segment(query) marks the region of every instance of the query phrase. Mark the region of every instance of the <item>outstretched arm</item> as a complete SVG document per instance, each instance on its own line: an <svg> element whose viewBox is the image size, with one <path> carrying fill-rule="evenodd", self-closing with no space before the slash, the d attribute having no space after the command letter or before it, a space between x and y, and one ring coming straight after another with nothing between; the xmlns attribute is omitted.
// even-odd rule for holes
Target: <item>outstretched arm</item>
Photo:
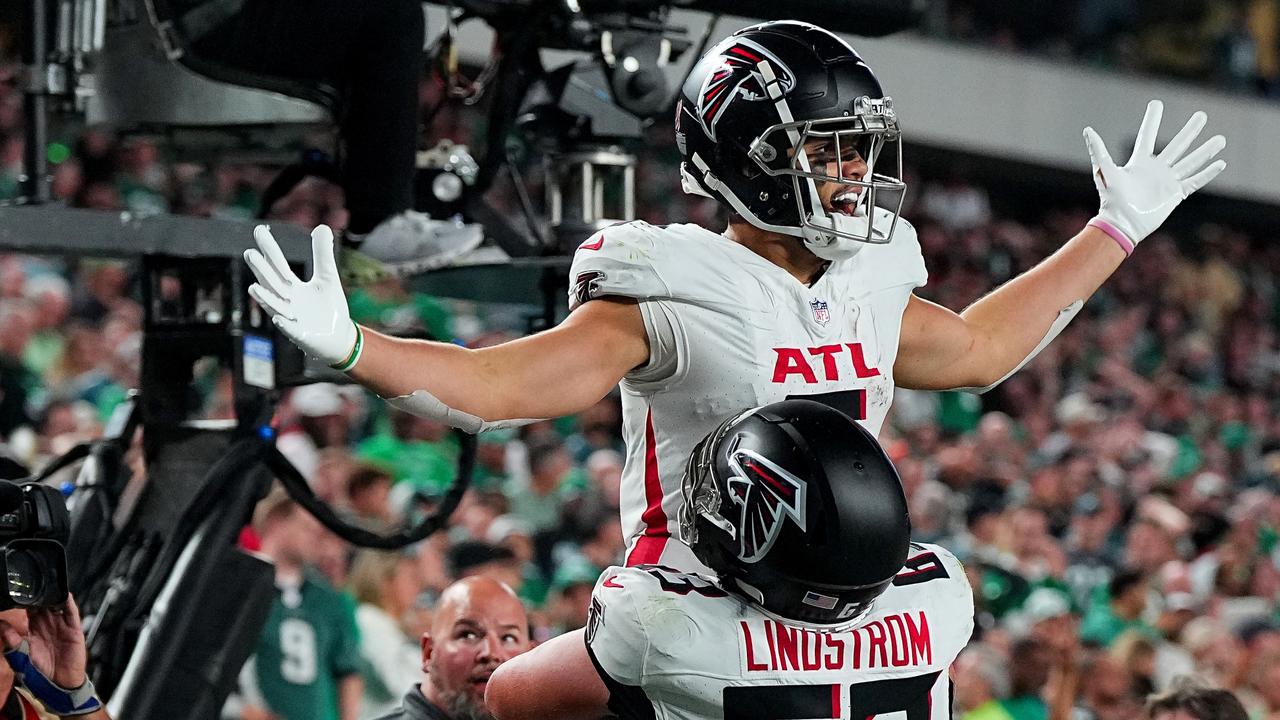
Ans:
<svg viewBox="0 0 1280 720"><path fill-rule="evenodd" d="M1086 227L1053 255L959 313L912 295L904 312L898 358L894 370L896 384L906 388L934 390L961 388L984 388L1003 379L1023 362L1046 336L1060 312L1077 301L1091 296L1126 257L1115 241L1096 228Z"/></svg>
<svg viewBox="0 0 1280 720"><path fill-rule="evenodd" d="M1164 106L1157 100L1148 105L1130 160L1123 168L1115 164L1098 135L1089 127L1084 132L1100 202L1099 214L1079 233L1045 261L987 295L959 314L912 296L904 312L898 357L894 369L896 382L903 387L922 389L989 389L1034 357L1066 324L1085 302L1144 238L1157 229L1180 202L1215 178L1225 167L1225 161L1213 159L1226 145L1220 134L1187 153L1208 120L1203 112L1197 112L1158 155L1153 151Z"/></svg>
<svg viewBox="0 0 1280 720"><path fill-rule="evenodd" d="M425 388L447 405L491 421L518 418L551 418L574 413L589 407L607 394L628 371L648 360L647 337L638 305L629 301L596 300L579 307L561 324L545 331L490 347L474 350L447 343L397 339L365 329L366 351L349 375L384 398L392 398Z"/></svg>
<svg viewBox="0 0 1280 720"><path fill-rule="evenodd" d="M486 708L499 720L541 720L545 718L560 718L564 720L596 720L610 715L608 708L609 692L590 659L582 629L556 637L521 655L515 657L499 666L488 682L485 697Z"/></svg>
<svg viewBox="0 0 1280 720"><path fill-rule="evenodd" d="M332 231L320 225L312 233L315 272L305 283L292 272L269 230L261 225L254 231L258 248L246 251L245 258L258 280L248 290L284 334L307 353L339 369L387 400L425 390L450 418L464 417L489 423L508 419L557 417L583 410L603 397L630 370L648 360L648 342L640 310L634 302L605 300L589 302L575 310L565 322L550 330L496 346L472 351L449 343L397 339L360 327L351 321L334 260Z"/></svg>

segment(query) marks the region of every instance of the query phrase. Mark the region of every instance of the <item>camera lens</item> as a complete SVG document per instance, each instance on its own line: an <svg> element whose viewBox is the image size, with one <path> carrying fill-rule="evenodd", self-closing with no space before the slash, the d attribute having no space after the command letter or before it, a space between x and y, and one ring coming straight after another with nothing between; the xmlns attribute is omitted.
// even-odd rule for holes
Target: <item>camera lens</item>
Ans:
<svg viewBox="0 0 1280 720"><path fill-rule="evenodd" d="M29 606L38 602L43 594L42 574L40 570L40 564L34 556L29 553L21 551L11 551L6 554L6 564L8 589L10 598L20 606Z"/></svg>

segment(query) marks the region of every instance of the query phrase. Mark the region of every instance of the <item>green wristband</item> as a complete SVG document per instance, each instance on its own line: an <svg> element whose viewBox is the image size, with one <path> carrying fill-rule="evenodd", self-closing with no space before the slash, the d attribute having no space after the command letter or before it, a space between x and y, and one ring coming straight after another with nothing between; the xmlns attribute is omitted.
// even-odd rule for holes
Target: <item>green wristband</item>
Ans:
<svg viewBox="0 0 1280 720"><path fill-rule="evenodd" d="M357 363L362 353L364 341L363 332L360 326L353 322L356 332L356 337L354 345L348 356L341 362L330 365L330 367L344 373L349 372Z"/></svg>

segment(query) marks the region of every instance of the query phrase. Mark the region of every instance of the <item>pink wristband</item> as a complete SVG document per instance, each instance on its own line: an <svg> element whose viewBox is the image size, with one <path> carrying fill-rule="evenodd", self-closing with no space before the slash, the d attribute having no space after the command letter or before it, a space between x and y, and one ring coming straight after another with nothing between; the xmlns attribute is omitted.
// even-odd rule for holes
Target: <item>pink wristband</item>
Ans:
<svg viewBox="0 0 1280 720"><path fill-rule="evenodd" d="M1127 257L1131 255L1135 246L1122 232L1109 223L1099 217L1095 217L1087 223L1087 226L1091 226L1100 230L1112 238L1121 248L1125 253Z"/></svg>

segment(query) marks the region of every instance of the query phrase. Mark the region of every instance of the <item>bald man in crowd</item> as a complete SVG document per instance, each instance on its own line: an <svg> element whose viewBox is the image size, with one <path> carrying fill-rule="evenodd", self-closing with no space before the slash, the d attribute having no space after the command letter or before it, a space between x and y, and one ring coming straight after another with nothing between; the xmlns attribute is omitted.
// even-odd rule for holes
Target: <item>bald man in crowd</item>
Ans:
<svg viewBox="0 0 1280 720"><path fill-rule="evenodd" d="M430 630L422 635L422 660L426 681L412 688L405 694L401 709L378 720L494 720L484 705L484 694L490 676L500 664L529 649L528 620L523 604L508 586L486 577L476 576L458 581L444 590L437 605Z"/></svg>

